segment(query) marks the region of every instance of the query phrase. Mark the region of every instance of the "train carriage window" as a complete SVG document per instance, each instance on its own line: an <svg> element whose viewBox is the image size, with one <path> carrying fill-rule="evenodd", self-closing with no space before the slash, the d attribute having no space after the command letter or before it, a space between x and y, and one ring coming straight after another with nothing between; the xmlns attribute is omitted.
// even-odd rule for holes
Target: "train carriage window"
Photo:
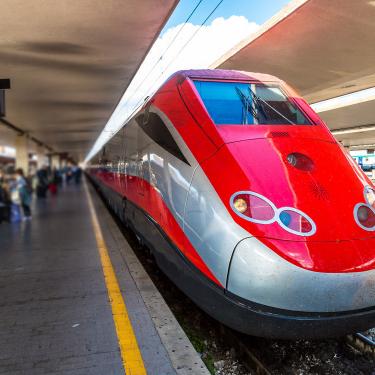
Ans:
<svg viewBox="0 0 375 375"><path fill-rule="evenodd" d="M215 124L231 124L235 125L242 124L246 125L261 124L307 125L311 125L312 123L293 101L290 100L277 85L254 84L237 82L193 81L210 116Z"/></svg>
<svg viewBox="0 0 375 375"><path fill-rule="evenodd" d="M136 118L137 123L148 136L160 146L173 155L188 165L189 163L173 138L167 127L163 121L160 116L152 112L148 112L148 119L145 118L143 113Z"/></svg>

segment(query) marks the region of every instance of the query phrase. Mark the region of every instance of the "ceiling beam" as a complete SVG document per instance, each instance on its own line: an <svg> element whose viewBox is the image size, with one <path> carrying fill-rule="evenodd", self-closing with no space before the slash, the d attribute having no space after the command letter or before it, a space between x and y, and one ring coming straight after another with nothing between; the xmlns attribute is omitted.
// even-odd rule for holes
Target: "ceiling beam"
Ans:
<svg viewBox="0 0 375 375"><path fill-rule="evenodd" d="M4 118L0 118L0 123L1 123L12 130L18 133L18 135L25 136L32 141L37 144L37 145L45 148L51 152L55 151L53 149L53 148L47 145L46 144L35 137L34 136L30 136L27 132L13 124Z"/></svg>

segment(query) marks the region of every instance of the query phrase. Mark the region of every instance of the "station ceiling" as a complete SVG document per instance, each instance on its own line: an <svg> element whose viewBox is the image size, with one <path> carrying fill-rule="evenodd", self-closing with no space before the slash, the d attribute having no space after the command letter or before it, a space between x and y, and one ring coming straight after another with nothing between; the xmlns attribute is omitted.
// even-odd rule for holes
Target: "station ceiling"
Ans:
<svg viewBox="0 0 375 375"><path fill-rule="evenodd" d="M216 68L254 71L276 75L294 87L311 103L317 102L375 86L375 5L375 0L295 0L260 28L258 32L236 46L212 66ZM375 101L368 102L319 113L331 129L351 128L364 125L375 124ZM337 135L338 140L344 140L344 144L353 145L375 143L375 131Z"/></svg>
<svg viewBox="0 0 375 375"><path fill-rule="evenodd" d="M1 5L0 40L0 78L10 78L12 88L6 92L6 119L52 147L57 151L68 152L78 160L82 160L106 123L120 98L179 0L78 0L51 1L39 0L2 0ZM13 137L0 125L0 141L9 140Z"/></svg>

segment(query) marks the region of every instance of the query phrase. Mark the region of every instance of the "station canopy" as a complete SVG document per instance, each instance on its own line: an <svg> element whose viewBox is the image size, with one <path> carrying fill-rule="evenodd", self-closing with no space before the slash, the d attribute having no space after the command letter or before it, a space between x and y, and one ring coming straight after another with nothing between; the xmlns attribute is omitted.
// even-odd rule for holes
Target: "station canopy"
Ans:
<svg viewBox="0 0 375 375"><path fill-rule="evenodd" d="M2 0L1 5L0 42L0 78L10 78L12 88L6 92L6 119L53 148L57 152L69 152L76 160L83 160L109 118L112 112L177 3L177 0L156 1L152 0L72 0L56 1L34 0ZM12 139L11 133L0 124L0 143L11 143Z"/></svg>
<svg viewBox="0 0 375 375"><path fill-rule="evenodd" d="M284 80L299 91L310 103L314 103L352 93L375 86L375 5L375 1L365 0L297 0L291 2L283 9L260 28L257 33L244 40L221 58L212 67L216 68L245 70L272 74ZM336 130L338 139L348 146L375 144L375 126L369 131L375 123L375 97L346 106L318 113L332 130ZM342 131L349 128L349 132L345 133Z"/></svg>

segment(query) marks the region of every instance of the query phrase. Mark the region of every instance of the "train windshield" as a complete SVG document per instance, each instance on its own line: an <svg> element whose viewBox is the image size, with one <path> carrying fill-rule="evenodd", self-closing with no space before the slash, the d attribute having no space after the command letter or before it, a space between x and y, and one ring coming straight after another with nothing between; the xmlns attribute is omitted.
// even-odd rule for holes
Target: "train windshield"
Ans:
<svg viewBox="0 0 375 375"><path fill-rule="evenodd" d="M287 97L277 85L268 85L255 83L225 82L203 81L194 81L195 86L200 95L203 102L214 123L219 125L222 124L244 125L261 124L308 125L312 124L303 112L290 100Z"/></svg>

